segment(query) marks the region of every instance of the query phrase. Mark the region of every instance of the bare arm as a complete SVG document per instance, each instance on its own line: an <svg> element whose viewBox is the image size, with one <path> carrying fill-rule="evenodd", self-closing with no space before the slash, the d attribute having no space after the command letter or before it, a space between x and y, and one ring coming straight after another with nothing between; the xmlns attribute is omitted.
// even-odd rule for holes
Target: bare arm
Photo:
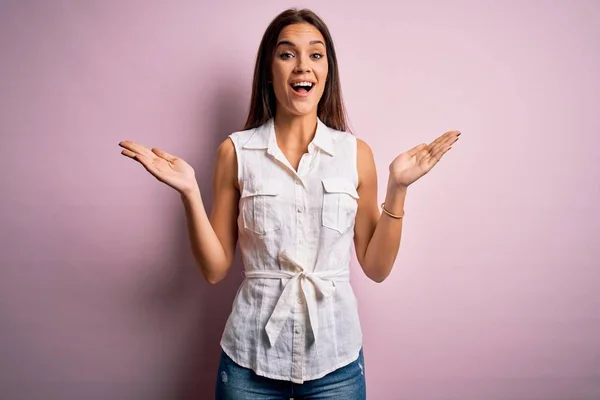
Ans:
<svg viewBox="0 0 600 400"><path fill-rule="evenodd" d="M233 261L238 234L236 221L238 212L239 191L237 187L237 164L234 146L230 139L226 139L218 148L213 179L213 206L209 218L205 210L200 191L197 186L192 189L181 194L186 214L189 238L192 251L198 266L207 281L212 284L216 284L225 277Z"/></svg>
<svg viewBox="0 0 600 400"><path fill-rule="evenodd" d="M391 271L399 250L402 233L402 219L395 219L380 213L377 198L377 174L372 151L364 141L358 139L358 163L359 183L358 192L360 197L358 201L358 210L356 218L354 239L357 258L365 274L375 282L381 282L388 276ZM393 185L388 184L386 199L386 209L395 214L400 214L404 208L404 204L407 188L395 189Z"/></svg>
<svg viewBox="0 0 600 400"><path fill-rule="evenodd" d="M358 209L355 226L355 247L358 259L365 274L371 279L377 282L382 282L391 272L399 250L402 234L402 218L394 218L385 213L381 214L377 200L377 175L372 152L369 145L358 139L357 157L359 180L358 192L360 197L358 201ZM458 139L460 132L456 131L448 131L429 144L422 143L396 157L389 166L389 175L385 200L385 209L392 214L399 216L404 215L404 206L408 186L429 172Z"/></svg>

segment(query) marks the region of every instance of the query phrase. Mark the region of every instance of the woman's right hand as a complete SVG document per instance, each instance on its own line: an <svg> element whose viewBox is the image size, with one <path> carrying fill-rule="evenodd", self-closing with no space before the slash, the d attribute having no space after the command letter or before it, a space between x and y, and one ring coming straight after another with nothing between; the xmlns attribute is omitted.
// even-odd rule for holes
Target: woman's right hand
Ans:
<svg viewBox="0 0 600 400"><path fill-rule="evenodd" d="M120 153L139 162L149 172L160 181L168 185L178 191L179 193L184 194L193 190L197 187L197 183L195 179L195 173L192 167L182 159L167 153L157 148L149 149L141 145L131 141L123 141L118 144L125 149Z"/></svg>

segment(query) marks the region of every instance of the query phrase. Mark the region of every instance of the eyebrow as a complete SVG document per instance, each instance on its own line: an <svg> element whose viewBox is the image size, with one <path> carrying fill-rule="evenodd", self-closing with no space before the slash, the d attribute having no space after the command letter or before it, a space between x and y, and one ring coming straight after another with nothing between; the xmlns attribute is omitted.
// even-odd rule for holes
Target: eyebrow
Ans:
<svg viewBox="0 0 600 400"><path fill-rule="evenodd" d="M292 42L288 40L283 40L279 42L276 47L278 47L282 45L288 45L294 47L296 47L296 45ZM311 45L320 44L324 46L325 48L325 44L323 41L319 40L314 40L309 43Z"/></svg>

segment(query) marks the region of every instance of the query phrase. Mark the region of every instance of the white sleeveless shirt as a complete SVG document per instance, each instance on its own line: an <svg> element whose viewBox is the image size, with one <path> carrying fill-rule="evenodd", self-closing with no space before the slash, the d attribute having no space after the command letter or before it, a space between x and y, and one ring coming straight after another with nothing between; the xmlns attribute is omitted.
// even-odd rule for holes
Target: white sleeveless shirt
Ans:
<svg viewBox="0 0 600 400"><path fill-rule="evenodd" d="M239 288L221 340L221 348L237 364L255 371L258 375L298 383L319 378L355 360L363 343L356 300L348 278L358 198L357 147L354 135L330 129L318 119L315 136L301 160L296 172L277 145L273 119L260 127L233 133L230 137L235 147L241 196L238 215L239 244L246 277Z"/></svg>

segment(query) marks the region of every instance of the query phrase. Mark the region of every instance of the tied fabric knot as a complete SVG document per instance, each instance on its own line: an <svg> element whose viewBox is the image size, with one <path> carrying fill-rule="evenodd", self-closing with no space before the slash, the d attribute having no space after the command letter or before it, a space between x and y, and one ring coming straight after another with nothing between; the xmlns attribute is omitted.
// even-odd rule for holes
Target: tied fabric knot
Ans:
<svg viewBox="0 0 600 400"><path fill-rule="evenodd" d="M349 269L345 269L318 271L312 272L306 270L303 265L293 258L285 249L279 256L280 262L293 266L295 270L269 270L247 271L244 276L249 279L257 278L278 279L287 279L285 286L265 327L271 347L273 346L279 336L287 318L292 311L296 300L302 295L306 300L308 315L316 347L318 339L318 305L317 292L324 298L330 298L335 292L334 282L349 281Z"/></svg>

